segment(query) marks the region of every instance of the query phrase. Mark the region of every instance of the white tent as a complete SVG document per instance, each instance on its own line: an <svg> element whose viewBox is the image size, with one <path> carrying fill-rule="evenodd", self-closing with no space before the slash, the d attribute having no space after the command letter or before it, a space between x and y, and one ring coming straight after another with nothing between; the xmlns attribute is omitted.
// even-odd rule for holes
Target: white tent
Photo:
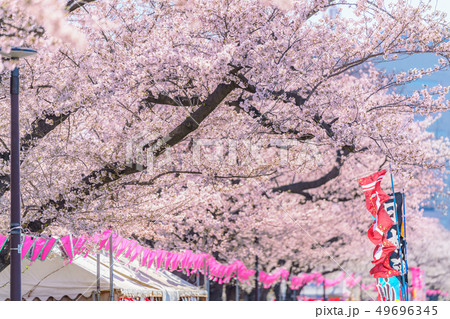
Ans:
<svg viewBox="0 0 450 319"><path fill-rule="evenodd" d="M319 299L323 298L324 292L323 285L317 285L314 283L310 283L303 287L300 293L300 297L304 297L308 298ZM340 283L331 287L326 287L325 292L327 299L332 298L346 298L350 293L350 292L345 285L345 281L341 281Z"/></svg>
<svg viewBox="0 0 450 319"><path fill-rule="evenodd" d="M38 260L32 263L26 259L22 261L22 292L24 300L92 300L97 289L97 261L95 255L89 255L85 258L79 255L69 263L63 259L60 252L55 248L45 261ZM200 300L206 297L206 291L192 285L166 270L157 270L153 268L138 270L136 262L129 265L115 259L113 269L114 299L117 300L121 297L127 297L144 299L149 298L171 301L175 300L196 299ZM102 254L100 260L100 279L102 298L106 300L109 295L110 285L109 257ZM0 273L0 300L10 299L10 287L9 282L10 270L9 266Z"/></svg>

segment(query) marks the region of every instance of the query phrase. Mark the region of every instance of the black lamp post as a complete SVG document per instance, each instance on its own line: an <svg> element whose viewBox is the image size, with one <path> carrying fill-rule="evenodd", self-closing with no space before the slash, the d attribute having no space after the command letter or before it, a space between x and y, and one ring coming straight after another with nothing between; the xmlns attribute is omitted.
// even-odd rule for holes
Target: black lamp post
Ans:
<svg viewBox="0 0 450 319"><path fill-rule="evenodd" d="M10 299L13 301L22 301L21 284L21 218L20 195L20 140L19 117L19 68L16 66L11 72L10 92L11 96L11 150L10 154L11 168L10 180L11 198L11 216L10 231L11 235L10 248ZM29 48L18 47L14 47L7 53L0 49L0 54L5 57L14 60L30 56L37 53L37 51Z"/></svg>

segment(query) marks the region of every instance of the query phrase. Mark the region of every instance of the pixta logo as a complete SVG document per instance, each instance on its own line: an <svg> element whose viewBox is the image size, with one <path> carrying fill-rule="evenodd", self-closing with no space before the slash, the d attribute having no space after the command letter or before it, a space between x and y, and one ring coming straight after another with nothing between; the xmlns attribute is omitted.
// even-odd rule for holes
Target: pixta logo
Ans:
<svg viewBox="0 0 450 319"><path fill-rule="evenodd" d="M168 137L162 137L157 135L153 132L141 131L130 139L126 146L126 165L140 171L144 171L151 174L153 173L156 163L156 157L159 157L158 162L160 165L171 158L171 153L172 151L170 147L166 142L168 141ZM164 156L160 155L164 154Z"/></svg>

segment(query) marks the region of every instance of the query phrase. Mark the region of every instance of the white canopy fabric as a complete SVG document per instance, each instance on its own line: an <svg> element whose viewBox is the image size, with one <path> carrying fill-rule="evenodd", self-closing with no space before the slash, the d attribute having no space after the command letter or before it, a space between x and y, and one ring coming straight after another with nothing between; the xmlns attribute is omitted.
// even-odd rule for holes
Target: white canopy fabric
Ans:
<svg viewBox="0 0 450 319"><path fill-rule="evenodd" d="M36 298L46 300L51 297L58 300L66 296L73 300L80 295L87 297L91 296L93 292L97 290L97 263L95 255L89 255L85 258L78 255L70 264L62 258L58 250L54 250L45 261L38 260L31 264L27 259L22 261L22 292L24 300L32 300ZM119 291L127 297L139 297L162 296L163 300L171 301L177 300L181 297L206 296L206 291L188 283L177 276L165 270L145 269L139 270L136 264L127 265L121 261L114 259L113 274L114 289ZM0 273L0 300L7 300L10 296L10 268L9 266ZM109 257L102 254L100 260L101 264L100 271L101 291L109 290Z"/></svg>
<svg viewBox="0 0 450 319"><path fill-rule="evenodd" d="M322 298L323 296L323 285L317 285L314 283L310 283L303 287L301 291L300 296L315 298ZM340 297L344 296L350 292L345 286L345 282L343 281L339 283L338 284L331 287L326 287L325 292L326 296L329 297Z"/></svg>

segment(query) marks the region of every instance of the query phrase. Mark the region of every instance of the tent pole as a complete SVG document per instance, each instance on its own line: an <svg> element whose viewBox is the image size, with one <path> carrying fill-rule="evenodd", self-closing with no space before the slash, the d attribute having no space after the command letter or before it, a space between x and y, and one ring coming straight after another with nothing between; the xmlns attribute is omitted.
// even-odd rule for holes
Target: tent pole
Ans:
<svg viewBox="0 0 450 319"><path fill-rule="evenodd" d="M101 290L100 279L100 254L101 253L97 252L97 301L100 301Z"/></svg>
<svg viewBox="0 0 450 319"><path fill-rule="evenodd" d="M200 275L199 270L197 270L196 277L196 286L199 287L200 285Z"/></svg>
<svg viewBox="0 0 450 319"><path fill-rule="evenodd" d="M110 237L109 253L110 261L110 301L114 301L114 291L113 274L113 241L112 243L113 237L111 232Z"/></svg>

